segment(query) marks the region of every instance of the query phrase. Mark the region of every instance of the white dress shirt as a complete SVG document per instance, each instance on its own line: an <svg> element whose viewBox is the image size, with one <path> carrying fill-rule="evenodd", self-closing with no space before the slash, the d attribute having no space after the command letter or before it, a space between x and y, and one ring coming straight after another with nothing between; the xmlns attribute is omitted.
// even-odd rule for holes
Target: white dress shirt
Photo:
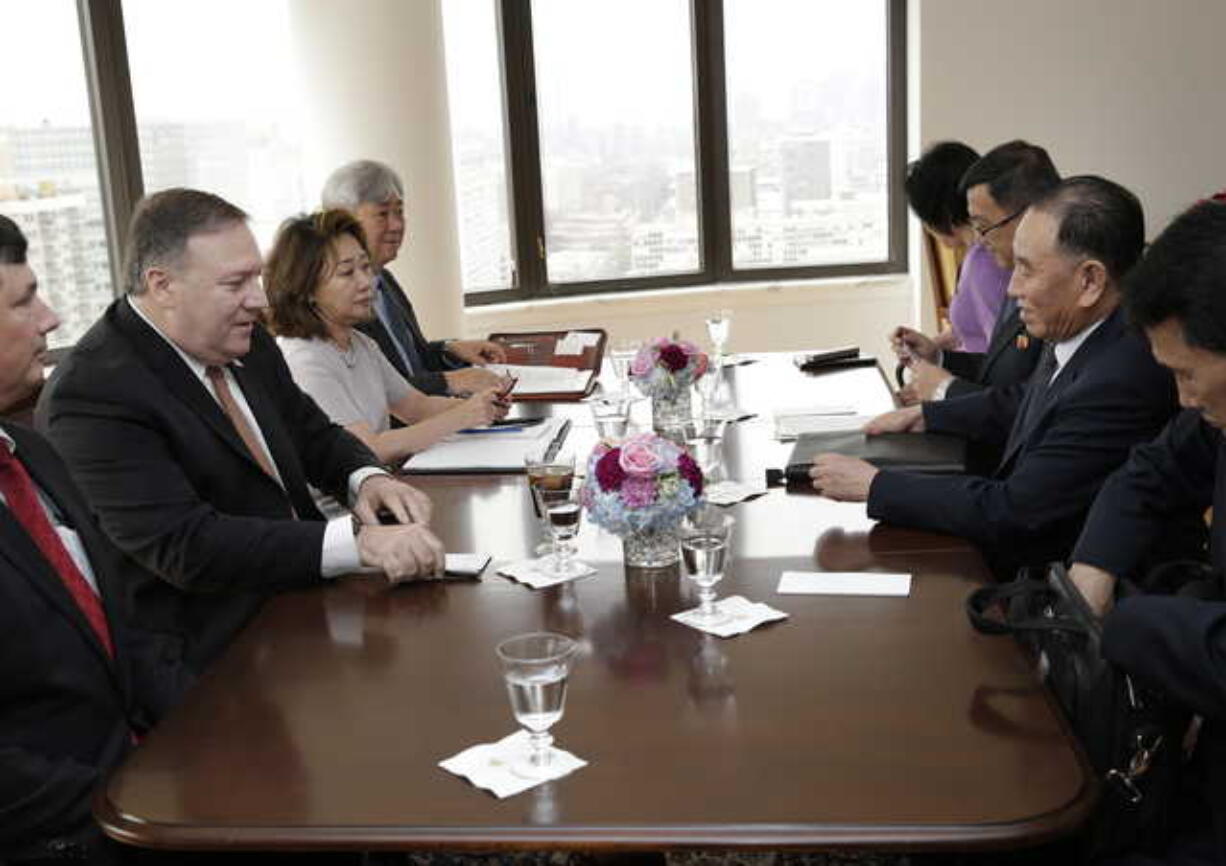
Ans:
<svg viewBox="0 0 1226 866"><path fill-rule="evenodd" d="M328 578L358 570L362 565L350 516L344 515L328 520L323 540L320 569L321 576ZM129 296L128 302L133 311L161 337L175 351L197 378L207 393L220 405L217 395L207 380L206 364L188 354L162 332ZM284 485L262 432L240 386L227 366L222 366L223 373L239 408L270 458L278 482ZM358 490L363 482L373 475L387 474L385 470L372 466L358 468L349 476L348 487L350 506L357 498ZM232 362L241 365L240 359Z"/></svg>

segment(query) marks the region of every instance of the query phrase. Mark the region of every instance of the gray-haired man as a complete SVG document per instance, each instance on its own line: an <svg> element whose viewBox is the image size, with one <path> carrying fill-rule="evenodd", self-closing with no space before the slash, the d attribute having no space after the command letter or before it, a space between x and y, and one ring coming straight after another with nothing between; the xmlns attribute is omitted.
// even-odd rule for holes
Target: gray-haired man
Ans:
<svg viewBox="0 0 1226 866"><path fill-rule="evenodd" d="M405 235L404 188L399 176L385 164L369 160L359 160L340 167L326 181L321 197L323 207L347 209L359 220L366 235L372 265L376 272L375 319L358 327L376 341L392 365L418 389L429 394L464 394L499 385L500 377L482 365L505 362L505 352L497 343L480 340L456 340L428 341L421 330L411 303L403 289L386 267L398 254Z"/></svg>

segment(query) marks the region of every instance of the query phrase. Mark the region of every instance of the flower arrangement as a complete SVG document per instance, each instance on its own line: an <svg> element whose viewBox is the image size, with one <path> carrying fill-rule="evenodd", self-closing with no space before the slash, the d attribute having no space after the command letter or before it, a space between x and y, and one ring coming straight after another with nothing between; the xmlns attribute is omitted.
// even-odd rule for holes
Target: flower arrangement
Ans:
<svg viewBox="0 0 1226 866"><path fill-rule="evenodd" d="M640 348L631 363L630 368L631 377L644 393L651 394L674 392L687 388L708 370L708 356L694 344L686 340L674 341L664 338L655 338Z"/></svg>
<svg viewBox="0 0 1226 866"><path fill-rule="evenodd" d="M642 433L629 438L618 446L599 443L588 458L586 479L580 495L592 521L616 535L623 536L638 532L675 526L684 514L699 504L703 489L703 475L697 464L684 450L672 442L653 433Z"/></svg>

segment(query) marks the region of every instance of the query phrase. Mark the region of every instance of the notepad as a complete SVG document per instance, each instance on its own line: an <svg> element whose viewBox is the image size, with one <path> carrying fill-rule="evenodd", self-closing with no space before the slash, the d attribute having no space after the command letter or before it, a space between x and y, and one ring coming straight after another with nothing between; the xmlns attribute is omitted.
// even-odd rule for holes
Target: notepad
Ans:
<svg viewBox="0 0 1226 866"><path fill-rule="evenodd" d="M593 370L547 365L527 365L505 364L505 375L518 379L512 394L521 395L544 394L566 392L582 392L586 390L593 376Z"/></svg>
<svg viewBox="0 0 1226 866"><path fill-rule="evenodd" d="M784 571L781 576L777 589L778 594L812 594L835 595L885 596L905 597L910 595L911 574L897 573L817 572Z"/></svg>
<svg viewBox="0 0 1226 866"><path fill-rule="evenodd" d="M516 473L524 471L524 459L529 450L539 450L552 438L559 436L565 423L565 419L555 418L516 433L494 433L486 435L458 435L442 440L424 451L409 458L401 468L408 473ZM528 435L529 431L539 431Z"/></svg>

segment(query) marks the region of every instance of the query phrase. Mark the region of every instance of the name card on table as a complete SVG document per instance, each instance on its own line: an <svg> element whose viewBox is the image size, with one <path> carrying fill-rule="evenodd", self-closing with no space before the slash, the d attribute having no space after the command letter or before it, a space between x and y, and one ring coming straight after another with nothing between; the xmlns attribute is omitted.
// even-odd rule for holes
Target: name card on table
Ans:
<svg viewBox="0 0 1226 866"><path fill-rule="evenodd" d="M784 571L777 588L778 594L809 594L907 597L910 593L911 575L899 573L812 572Z"/></svg>

